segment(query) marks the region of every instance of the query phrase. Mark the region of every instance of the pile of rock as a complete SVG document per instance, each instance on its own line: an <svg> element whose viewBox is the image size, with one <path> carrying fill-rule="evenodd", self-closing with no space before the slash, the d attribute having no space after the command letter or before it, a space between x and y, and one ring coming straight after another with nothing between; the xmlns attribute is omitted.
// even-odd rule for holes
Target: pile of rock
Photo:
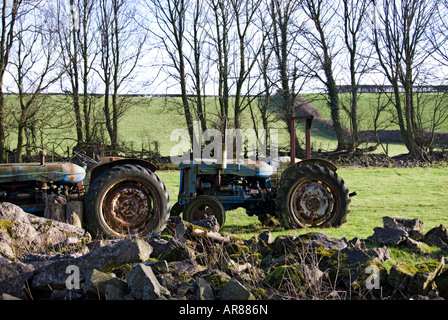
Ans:
<svg viewBox="0 0 448 320"><path fill-rule="evenodd" d="M407 219L399 218L383 217L383 227L378 227L374 228L374 234L367 239L368 241L382 245L391 246L405 246L420 253L422 244L426 243L428 245L438 247L444 252L448 254L448 230L442 225L429 230L425 235L424 230L424 223L417 218L415 219Z"/></svg>
<svg viewBox="0 0 448 320"><path fill-rule="evenodd" d="M117 300L192 299L196 300L307 299L371 299L448 298L448 272L443 259L414 265L399 263L386 270L381 263L390 259L390 247L407 245L417 249L422 242L445 249L447 244L446 230L442 226L422 235L422 221L391 218L384 218L384 228L375 228L373 235L365 240L356 238L351 240L331 238L322 233L309 233L299 236L282 235L274 238L268 230L248 240L237 239L218 232L215 218L202 221L202 227L181 221L170 235L150 234L146 237L115 240L93 239L82 229L33 216L10 204L2 203L0 207L0 298L5 299L102 299Z"/></svg>
<svg viewBox="0 0 448 320"><path fill-rule="evenodd" d="M8 203L0 203L0 255L11 260L22 260L25 256L35 254L40 254L44 252L57 252L61 254L74 252L81 254L88 252L86 246L92 239L89 233L82 229L69 224L36 216L26 213L18 206Z"/></svg>

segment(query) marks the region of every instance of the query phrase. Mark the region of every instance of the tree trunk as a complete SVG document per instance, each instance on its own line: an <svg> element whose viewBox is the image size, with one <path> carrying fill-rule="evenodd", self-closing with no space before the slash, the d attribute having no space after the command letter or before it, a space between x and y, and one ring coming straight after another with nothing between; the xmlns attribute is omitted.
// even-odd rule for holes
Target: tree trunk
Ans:
<svg viewBox="0 0 448 320"><path fill-rule="evenodd" d="M1 10L1 23L0 52L0 161L3 162L6 160L5 131L5 123L6 119L5 112L5 102L3 88L4 73L5 73L9 58L10 51L14 40L14 26L17 20L17 16L22 2L21 0L16 0L12 1L9 22L8 19L8 15L7 10L8 4L6 0L3 0Z"/></svg>
<svg viewBox="0 0 448 320"><path fill-rule="evenodd" d="M201 44L198 33L199 29L199 24L198 20L200 17L200 9L201 4L199 0L196 1L196 2L193 32L194 34L194 68L195 66L194 73L195 80L196 98L197 110L199 121L200 119L202 129L205 131L207 130L206 116L205 109L205 104L203 104L201 89L202 86L201 77Z"/></svg>
<svg viewBox="0 0 448 320"><path fill-rule="evenodd" d="M117 89L114 88L114 91L112 97L112 133L110 137L111 141L111 146L113 156L118 154L118 94Z"/></svg>
<svg viewBox="0 0 448 320"><path fill-rule="evenodd" d="M329 98L329 102L328 102L331 113L331 117L333 122L333 128L335 132L338 142L337 150L340 151L347 149L347 143L341 123L340 116L340 112L339 97L337 88L331 70L331 65L326 72L328 80L327 85L328 92Z"/></svg>
<svg viewBox="0 0 448 320"><path fill-rule="evenodd" d="M21 161L22 163L22 156L24 141L25 124L24 126L25 121L21 119L20 118L18 125L18 135L17 140L16 157L16 161L20 163Z"/></svg>
<svg viewBox="0 0 448 320"><path fill-rule="evenodd" d="M182 104L184 112L187 127L189 133L191 146L194 146L194 135L193 120L188 99L185 65L185 59L183 51L183 38L184 26L185 18L183 9L183 1L181 9L177 9L181 11L178 21L173 21L173 26L177 32L175 35L176 44L178 53L179 63L179 74L181 90ZM175 26L176 22L178 24L177 29Z"/></svg>
<svg viewBox="0 0 448 320"><path fill-rule="evenodd" d="M2 81L1 80L0 85L0 160L1 162L5 162L6 158L5 137L5 128L4 130L5 122L4 101L4 94L2 88Z"/></svg>
<svg viewBox="0 0 448 320"><path fill-rule="evenodd" d="M326 42L324 33L320 25L316 26L321 38L321 43L323 51L323 55L324 63L323 67L326 78L326 85L328 92L328 96L329 100L328 104L331 112L331 118L333 122L333 128L335 132L338 142L337 150L340 151L347 149L347 143L341 123L340 114L340 104L338 90L334 79L332 65L332 60L329 53L329 49Z"/></svg>
<svg viewBox="0 0 448 320"><path fill-rule="evenodd" d="M73 93L73 104L75 115L76 126L77 138L77 143L80 144L83 142L82 120L82 119L79 101L79 94L78 92L74 90Z"/></svg>
<svg viewBox="0 0 448 320"><path fill-rule="evenodd" d="M229 97L228 74L228 50L227 46L228 38L228 26L226 17L225 10L223 3L219 1L220 2L216 4L212 4L212 9L214 13L216 33L216 43L218 58L218 96L220 108L220 116L222 120L228 118L229 112ZM220 15L222 19L220 22Z"/></svg>
<svg viewBox="0 0 448 320"><path fill-rule="evenodd" d="M351 133L352 150L354 150L358 147L359 143L359 139L358 132L359 134L358 121L358 117L357 113L358 107L358 85L356 79L356 67L355 62L356 46L351 53L350 65L351 83L351 92L350 111ZM352 41L355 42L355 40Z"/></svg>
<svg viewBox="0 0 448 320"><path fill-rule="evenodd" d="M106 84L105 89L104 104L104 108L103 108L105 116L106 128L108 133L111 140L111 144L112 144L113 130L111 123L111 115L109 105L109 86L110 85Z"/></svg>
<svg viewBox="0 0 448 320"><path fill-rule="evenodd" d="M78 39L75 24L73 20L72 34L73 44L73 57L71 62L73 74L72 88L73 92L73 104L75 115L76 126L77 138L77 143L80 144L83 142L82 119L80 110L79 97L79 85L78 62ZM70 5L74 7L74 1L70 0Z"/></svg>
<svg viewBox="0 0 448 320"><path fill-rule="evenodd" d="M351 96L352 94L351 103L351 128L352 148L355 149L358 147L359 143L359 136L358 117L357 113L358 105L358 90L357 86L353 86L355 87L352 87L352 91Z"/></svg>
<svg viewBox="0 0 448 320"><path fill-rule="evenodd" d="M83 66L83 74L82 78L83 84L83 99L82 99L84 118L84 122L85 142L90 146L92 139L91 134L92 130L90 122L90 111L88 93L88 76L89 72L88 57L88 42L87 35L88 37L87 23L87 19L85 16L83 23L83 48L82 52ZM86 10L86 8L83 9Z"/></svg>

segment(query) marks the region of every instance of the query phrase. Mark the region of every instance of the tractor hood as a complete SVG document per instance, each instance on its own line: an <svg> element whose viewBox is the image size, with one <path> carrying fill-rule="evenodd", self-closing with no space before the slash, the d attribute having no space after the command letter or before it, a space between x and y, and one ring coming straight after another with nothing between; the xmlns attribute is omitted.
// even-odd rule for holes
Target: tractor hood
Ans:
<svg viewBox="0 0 448 320"><path fill-rule="evenodd" d="M264 178L270 177L273 173L273 167L265 162L253 161L249 159L245 159L244 162L238 162L234 160L227 161L227 168L223 170L223 174L235 174L241 176L252 176Z"/></svg>
<svg viewBox="0 0 448 320"><path fill-rule="evenodd" d="M0 164L0 183L26 181L54 182L62 184L75 184L84 180L86 172L82 167L72 163L48 163L43 165L29 163L31 164Z"/></svg>
<svg viewBox="0 0 448 320"><path fill-rule="evenodd" d="M243 161L237 160L227 160L227 164L226 168L221 171L222 174L236 175L240 176L253 177L268 178L274 173L274 167L264 162L255 161L248 159L244 159ZM198 162L196 163L180 163L179 166L182 169L195 168L198 174L216 174L218 171L218 165L211 163L210 164Z"/></svg>

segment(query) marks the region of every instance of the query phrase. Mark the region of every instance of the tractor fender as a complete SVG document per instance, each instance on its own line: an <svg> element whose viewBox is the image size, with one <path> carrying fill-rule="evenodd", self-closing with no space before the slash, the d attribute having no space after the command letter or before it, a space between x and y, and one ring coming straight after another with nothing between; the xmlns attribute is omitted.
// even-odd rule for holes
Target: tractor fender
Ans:
<svg viewBox="0 0 448 320"><path fill-rule="evenodd" d="M313 158L309 159L303 160L297 163L296 162L297 167L302 167L314 165L319 165L323 167L326 167L335 172L337 169L336 165L335 165L331 162L327 160L319 158Z"/></svg>
<svg viewBox="0 0 448 320"><path fill-rule="evenodd" d="M90 177L90 184L103 173L108 170L116 166L127 164L135 165L139 165L153 172L157 171L157 166L153 163L149 161L141 159L129 158L117 158L112 161L100 164L96 166L91 170Z"/></svg>
<svg viewBox="0 0 448 320"><path fill-rule="evenodd" d="M331 170L335 172L336 172L337 168L334 164L327 160L318 158L312 158L308 159L302 160L290 166L285 170L283 171L282 176L282 177L286 177L291 171L294 171L294 168L301 167L305 167L314 165L318 165L324 167L326 167Z"/></svg>

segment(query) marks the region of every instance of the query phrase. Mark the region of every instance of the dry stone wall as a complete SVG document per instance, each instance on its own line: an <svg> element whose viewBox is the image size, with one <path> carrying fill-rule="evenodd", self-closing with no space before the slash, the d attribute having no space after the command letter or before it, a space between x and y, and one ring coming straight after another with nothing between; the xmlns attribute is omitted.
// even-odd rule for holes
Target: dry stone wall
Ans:
<svg viewBox="0 0 448 320"><path fill-rule="evenodd" d="M37 217L24 212L17 206L7 203L0 203L0 299L140 300L224 300L289 299L448 299L448 272L444 258L416 264L399 262L387 270L382 264L389 260L391 247L404 247L418 252L424 244L438 247L443 254L448 254L448 233L444 225L423 233L423 221L388 217L384 217L382 227L375 228L372 235L366 239L341 239L331 238L322 233L309 233L299 236L281 235L274 238L270 232L266 231L248 240L238 239L217 231L215 219L208 219L195 225L182 221L166 235L152 233L145 237L114 240L94 239L84 230L64 223Z"/></svg>

